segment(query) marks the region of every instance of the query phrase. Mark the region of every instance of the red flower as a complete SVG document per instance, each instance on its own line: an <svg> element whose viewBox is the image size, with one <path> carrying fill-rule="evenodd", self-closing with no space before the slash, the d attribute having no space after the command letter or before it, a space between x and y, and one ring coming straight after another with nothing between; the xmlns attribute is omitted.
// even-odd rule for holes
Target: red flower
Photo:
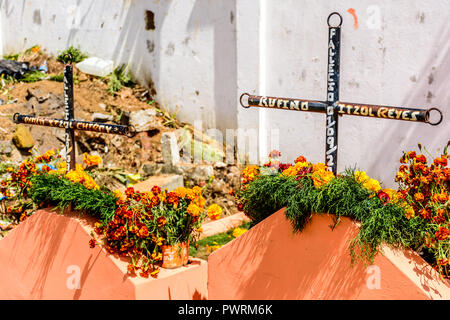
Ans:
<svg viewBox="0 0 450 320"><path fill-rule="evenodd" d="M89 244L90 248L94 248L96 244L96 243L94 239L90 239Z"/></svg>
<svg viewBox="0 0 450 320"><path fill-rule="evenodd" d="M303 156L299 156L294 162L296 163L301 162L306 162L306 158Z"/></svg>
<svg viewBox="0 0 450 320"><path fill-rule="evenodd" d="M450 230L442 226L441 226L437 232L435 234L435 238L438 240L445 240L449 238L450 238Z"/></svg>
<svg viewBox="0 0 450 320"><path fill-rule="evenodd" d="M160 217L158 218L157 219L157 223L158 227L160 227L164 226L167 222L166 218L164 217Z"/></svg>
<svg viewBox="0 0 450 320"><path fill-rule="evenodd" d="M426 164L427 162L427 160L425 156L423 155L418 155L416 158L416 162L418 162Z"/></svg>
<svg viewBox="0 0 450 320"><path fill-rule="evenodd" d="M160 194L161 192L161 188L158 186L153 186L151 190L152 193L155 194Z"/></svg>
<svg viewBox="0 0 450 320"><path fill-rule="evenodd" d="M385 192L381 191L378 192L378 197L381 201L383 205L386 205L390 200L390 199L389 195Z"/></svg>

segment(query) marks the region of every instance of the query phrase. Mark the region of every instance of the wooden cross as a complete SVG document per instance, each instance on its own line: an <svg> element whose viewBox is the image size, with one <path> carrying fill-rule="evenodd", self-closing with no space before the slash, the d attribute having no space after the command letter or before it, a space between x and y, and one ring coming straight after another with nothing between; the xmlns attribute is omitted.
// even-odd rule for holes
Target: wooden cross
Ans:
<svg viewBox="0 0 450 320"><path fill-rule="evenodd" d="M75 139L74 131L76 130L89 131L114 134L125 135L132 138L136 133L133 126L128 126L108 124L84 121L74 119L73 73L72 58L70 54L66 54L63 59L69 58L70 63L65 64L64 69L64 92L65 114L64 119L55 119L31 116L32 115L23 115L18 113L14 113L13 120L16 123L21 123L35 125L64 128L65 130L65 142L66 164L66 171L75 169L75 149L74 145Z"/></svg>
<svg viewBox="0 0 450 320"><path fill-rule="evenodd" d="M340 37L342 21L342 17L338 12L333 12L328 17L327 22L329 27L328 38L328 57L327 80L327 97L326 101L317 101L301 99L271 97L250 95L249 93L243 93L240 98L240 103L244 108L255 107L301 111L322 113L326 113L326 137L325 162L329 170L337 174L338 127L338 116L346 115L350 115L418 122L423 122L433 125L441 124L443 117L442 113L438 108L422 109L364 104L359 104L339 101L340 56ZM437 111L440 115L440 119L434 123L430 122L430 115L431 111ZM339 18L339 23L333 27L330 23L330 18L336 14ZM248 96L248 104L244 105L243 100L244 96Z"/></svg>

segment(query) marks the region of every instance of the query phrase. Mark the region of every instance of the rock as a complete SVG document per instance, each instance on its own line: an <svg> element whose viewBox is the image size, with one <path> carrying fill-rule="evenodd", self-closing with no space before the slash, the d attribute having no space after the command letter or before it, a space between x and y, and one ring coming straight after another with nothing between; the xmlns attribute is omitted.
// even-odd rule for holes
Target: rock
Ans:
<svg viewBox="0 0 450 320"><path fill-rule="evenodd" d="M211 186L213 192L218 193L227 193L227 188L226 183L222 180L216 179L212 181Z"/></svg>
<svg viewBox="0 0 450 320"><path fill-rule="evenodd" d="M12 153L12 149L11 144L9 141L0 141L0 154L6 155L10 155Z"/></svg>
<svg viewBox="0 0 450 320"><path fill-rule="evenodd" d="M137 132L148 131L153 128L155 127L156 123L155 119L156 115L156 110L152 108L148 108L150 109L138 110L140 111L134 111L130 112L129 119L129 124L135 127L135 128Z"/></svg>
<svg viewBox="0 0 450 320"><path fill-rule="evenodd" d="M113 121L114 119L113 115L111 115L99 113L95 112L97 113L93 113L91 118L93 122L102 122Z"/></svg>
<svg viewBox="0 0 450 320"><path fill-rule="evenodd" d="M162 164L152 163L144 163L142 167L142 171L147 175L151 175L152 176L157 175L161 173L163 169L163 165ZM169 173L168 171L167 173Z"/></svg>
<svg viewBox="0 0 450 320"><path fill-rule="evenodd" d="M19 124L17 126L13 136L13 141L17 148L22 149L29 149L33 147L35 143L33 138L29 130L25 125Z"/></svg>
<svg viewBox="0 0 450 320"><path fill-rule="evenodd" d="M174 133L172 132L166 132L162 134L161 138L161 142L162 154L165 165L166 164L174 165L180 162L180 158L179 151L177 143L177 139Z"/></svg>
<svg viewBox="0 0 450 320"><path fill-rule="evenodd" d="M106 109L106 104L102 103L99 103L98 105L104 112Z"/></svg>
<svg viewBox="0 0 450 320"><path fill-rule="evenodd" d="M192 180L197 181L202 181L209 180L212 175L214 174L214 170L212 166L210 165L199 165L195 167L192 171L186 172L187 177Z"/></svg>
<svg viewBox="0 0 450 320"><path fill-rule="evenodd" d="M214 164L214 168L223 169L221 168L226 168L227 166L227 164L223 162L217 162Z"/></svg>

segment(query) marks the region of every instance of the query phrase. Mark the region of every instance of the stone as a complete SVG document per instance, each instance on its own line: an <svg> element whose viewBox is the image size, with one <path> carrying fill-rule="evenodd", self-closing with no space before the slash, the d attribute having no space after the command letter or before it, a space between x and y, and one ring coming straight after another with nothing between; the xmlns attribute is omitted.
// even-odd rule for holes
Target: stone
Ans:
<svg viewBox="0 0 450 320"><path fill-rule="evenodd" d="M172 132L166 132L162 134L161 139L162 156L165 164L169 164L174 165L180 162L180 158L179 151L177 143L177 139L174 133Z"/></svg>
<svg viewBox="0 0 450 320"><path fill-rule="evenodd" d="M130 112L129 119L129 124L133 126L137 132L148 131L153 128L154 128L156 123L155 119L156 115L156 110L152 108L148 108L150 109L138 110L140 111L134 111Z"/></svg>
<svg viewBox="0 0 450 320"><path fill-rule="evenodd" d="M10 155L12 152L12 147L10 142L8 141L0 141L0 154L6 155Z"/></svg>
<svg viewBox="0 0 450 320"><path fill-rule="evenodd" d="M14 144L20 149L29 149L33 147L35 143L35 142L29 130L25 125L19 124L17 126L12 139L13 139Z"/></svg>
<svg viewBox="0 0 450 320"><path fill-rule="evenodd" d="M144 174L153 176L161 173L164 165L156 163L144 163L142 167L142 172L143 170Z"/></svg>
<svg viewBox="0 0 450 320"><path fill-rule="evenodd" d="M227 193L227 188L226 183L222 180L218 179L214 179L211 184L212 191L216 193Z"/></svg>
<svg viewBox="0 0 450 320"><path fill-rule="evenodd" d="M104 122L113 121L114 119L113 115L111 115L95 112L97 113L93 113L91 118L93 122Z"/></svg>
<svg viewBox="0 0 450 320"><path fill-rule="evenodd" d="M221 168L226 168L227 166L227 164L223 162L217 162L214 164L214 168L223 169Z"/></svg>
<svg viewBox="0 0 450 320"><path fill-rule="evenodd" d="M212 166L210 165L198 165L191 171L186 172L187 177L192 180L197 181L204 181L209 180L212 175L214 175L214 170Z"/></svg>

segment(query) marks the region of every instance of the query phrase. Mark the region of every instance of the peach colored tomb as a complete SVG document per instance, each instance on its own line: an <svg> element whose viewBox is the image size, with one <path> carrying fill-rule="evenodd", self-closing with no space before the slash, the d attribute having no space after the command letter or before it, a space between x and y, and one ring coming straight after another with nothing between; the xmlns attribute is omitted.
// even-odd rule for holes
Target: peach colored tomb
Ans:
<svg viewBox="0 0 450 320"><path fill-rule="evenodd" d="M442 279L420 256L409 250L393 250L384 246L381 253L376 257L373 265L366 268L362 263L352 266L349 251L349 242L357 235L358 225L348 218L341 218L340 224L333 230L329 227L334 224L331 215L314 215L311 221L301 233L294 234L291 226L281 209L238 238L212 253L208 260L209 278L208 289L209 299L325 299L339 300L344 299L450 299L450 287L447 281Z"/></svg>
<svg viewBox="0 0 450 320"><path fill-rule="evenodd" d="M98 246L92 249L88 245L95 220L86 216L80 216L73 213L62 215L49 210L39 210L13 230L0 241L0 299L128 299L207 299L207 262L202 260L191 258L186 266L176 269L161 269L157 279L152 278L130 277L126 272L128 262L108 254Z"/></svg>

